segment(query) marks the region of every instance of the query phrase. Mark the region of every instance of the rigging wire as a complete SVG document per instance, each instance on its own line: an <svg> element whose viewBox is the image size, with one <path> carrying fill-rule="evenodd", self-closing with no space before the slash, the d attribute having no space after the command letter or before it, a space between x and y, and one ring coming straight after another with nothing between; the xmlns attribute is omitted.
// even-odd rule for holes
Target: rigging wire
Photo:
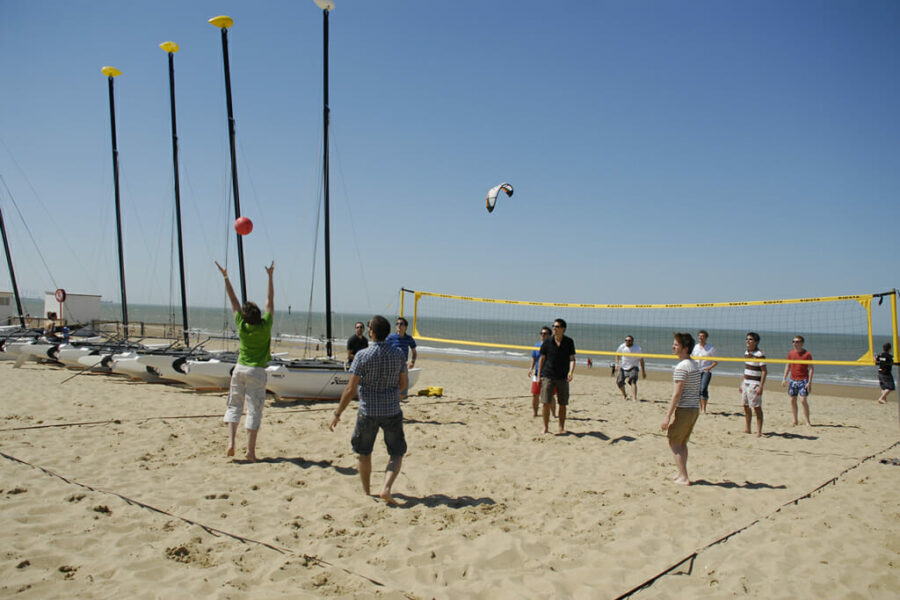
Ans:
<svg viewBox="0 0 900 600"><path fill-rule="evenodd" d="M357 264L359 267L360 277L368 308L371 308L372 304L363 266L362 255L360 251L358 240L359 236L357 235L349 200L350 196L348 192L340 158L340 153L337 145L336 136L332 133L331 140L332 146L337 159L337 165L342 189L344 193L344 199L351 231L351 237L356 254L357 260ZM334 126L332 123L331 129L333 132Z"/></svg>
<svg viewBox="0 0 900 600"><path fill-rule="evenodd" d="M314 222L313 249L311 275L310 292L307 313L307 322L305 334L304 349L304 358L308 356L312 338L312 308L315 289L315 276L317 264L319 229L324 201L324 181L323 156L320 155L320 161L318 167L317 200L316 207L316 217Z"/></svg>
<svg viewBox="0 0 900 600"><path fill-rule="evenodd" d="M0 138L0 145L2 145L10 159L28 186L37 202L43 210L53 227L58 232L64 232L65 230L61 228L55 220L52 212L48 208L25 172L2 138ZM96 284L91 277L91 271L84 268L84 262L78 259L77 255L67 236L59 235L58 238L65 246L68 252L69 256L75 257L77 263L82 269L88 281L89 280L96 290ZM9 189L5 181L3 183L9 193ZM53 285L57 289L57 285L54 280ZM11 191L9 196L12 197ZM21 219L21 212L17 210L20 214Z"/></svg>
<svg viewBox="0 0 900 600"><path fill-rule="evenodd" d="M12 204L20 218L27 233L32 242L39 257L52 283L54 289L58 289L59 287L55 280L30 228L23 215L4 177L0 173L0 179L9 197Z"/></svg>

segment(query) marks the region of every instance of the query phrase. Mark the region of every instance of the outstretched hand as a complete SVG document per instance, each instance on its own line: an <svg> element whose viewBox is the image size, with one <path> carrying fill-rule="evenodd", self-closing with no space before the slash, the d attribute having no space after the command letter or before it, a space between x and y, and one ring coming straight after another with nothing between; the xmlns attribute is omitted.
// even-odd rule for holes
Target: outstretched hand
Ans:
<svg viewBox="0 0 900 600"><path fill-rule="evenodd" d="M214 261L216 266L220 271L223 276L223 277L227 277L227 270L220 265L217 261Z"/></svg>
<svg viewBox="0 0 900 600"><path fill-rule="evenodd" d="M269 276L272 276L274 271L274 260L273 260L270 266L265 268L266 271Z"/></svg>

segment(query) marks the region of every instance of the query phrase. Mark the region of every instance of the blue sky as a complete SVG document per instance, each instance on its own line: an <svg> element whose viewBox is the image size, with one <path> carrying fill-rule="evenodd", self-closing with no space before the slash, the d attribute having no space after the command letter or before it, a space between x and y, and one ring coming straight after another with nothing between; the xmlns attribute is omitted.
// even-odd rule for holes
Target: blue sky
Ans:
<svg viewBox="0 0 900 600"><path fill-rule="evenodd" d="M898 284L892 256L896 246L900 182L900 3L892 1L572 1L338 1L331 17L332 262L335 309L386 312L395 309L399 287L509 299L603 303L690 302L799 297L887 291ZM281 2L0 1L0 197L21 290L31 295L61 287L118 301L107 83L99 68L110 64L124 72L115 83L129 302L165 304L178 298L177 279L171 278L173 193L167 59L159 44L170 39L182 47L175 60L181 179L190 304L222 306L224 291L212 261L226 259L236 275L220 33L206 19L224 13L236 20L229 36L242 210L257 226L245 242L249 296L262 300L266 263L276 260L276 306L305 307L310 299L322 136L322 14L312 1ZM513 199L502 197L492 215L483 208L486 190L506 180L516 187ZM314 308L323 306L321 276L313 289ZM10 289L3 265L1 289Z"/></svg>

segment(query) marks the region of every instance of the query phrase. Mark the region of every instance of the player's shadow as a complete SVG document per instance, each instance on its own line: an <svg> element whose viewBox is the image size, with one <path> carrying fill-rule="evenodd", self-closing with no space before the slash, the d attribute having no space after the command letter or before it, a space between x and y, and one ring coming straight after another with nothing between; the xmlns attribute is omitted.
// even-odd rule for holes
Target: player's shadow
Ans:
<svg viewBox="0 0 900 600"><path fill-rule="evenodd" d="M829 424L814 424L810 427L817 428L852 428L859 429L860 427L856 425Z"/></svg>
<svg viewBox="0 0 900 600"><path fill-rule="evenodd" d="M601 422L606 422L606 419L588 417L574 416L570 413L566 416L566 421L579 421L583 422L590 421Z"/></svg>
<svg viewBox="0 0 900 600"><path fill-rule="evenodd" d="M713 482L703 479L691 481L691 485L710 486L726 488L757 489L786 489L785 485L774 486L766 483L758 482L752 482L746 481L740 484L735 482L729 481Z"/></svg>
<svg viewBox="0 0 900 600"><path fill-rule="evenodd" d="M600 439L604 441L610 440L609 436L601 432L597 431L591 431L587 432L569 432L561 435L567 435L579 438L592 437Z"/></svg>
<svg viewBox="0 0 900 600"><path fill-rule="evenodd" d="M404 418L404 424L412 424L435 425L460 425L464 426L468 424L461 421L455 421L445 422L429 420L421 420Z"/></svg>
<svg viewBox="0 0 900 600"><path fill-rule="evenodd" d="M811 441L819 439L818 436L811 436L792 433L786 432L767 432L762 435L765 437L781 437L785 439L792 439L809 440Z"/></svg>
<svg viewBox="0 0 900 600"><path fill-rule="evenodd" d="M741 412L722 412L708 411L708 415L714 416L733 417L740 417L745 415Z"/></svg>
<svg viewBox="0 0 900 600"><path fill-rule="evenodd" d="M336 466L330 460L322 460L314 461L305 459L301 457L292 458L284 457L268 457L258 460L257 462L270 464L289 463L293 464L303 469L317 468L324 469L331 469L343 475L354 475L358 474L357 468ZM234 461L237 462L247 462L245 461Z"/></svg>
<svg viewBox="0 0 900 600"><path fill-rule="evenodd" d="M611 446L620 442L631 442L636 441L636 438L631 436L624 435L619 437L618 437L611 440L610 442Z"/></svg>
<svg viewBox="0 0 900 600"><path fill-rule="evenodd" d="M422 505L429 507L445 506L456 509L461 508L485 505L495 505L496 503L492 498L488 497L475 498L470 496L451 497L444 494L433 494L426 496L419 497L398 493L392 493L392 498L403 503L398 506L400 508L411 508L415 506Z"/></svg>

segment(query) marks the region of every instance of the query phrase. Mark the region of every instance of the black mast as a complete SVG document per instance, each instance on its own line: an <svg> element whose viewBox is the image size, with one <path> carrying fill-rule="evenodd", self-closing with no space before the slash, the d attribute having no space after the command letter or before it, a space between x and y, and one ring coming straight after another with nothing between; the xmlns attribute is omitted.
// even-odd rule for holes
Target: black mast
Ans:
<svg viewBox="0 0 900 600"><path fill-rule="evenodd" d="M23 329L26 328L26 323L19 293L12 260L9 247L2 211L0 208L0 233L2 233L2 238L6 256L11 282L21 326Z"/></svg>
<svg viewBox="0 0 900 600"><path fill-rule="evenodd" d="M127 299L126 292L123 249L121 219L120 195L119 186L118 157L115 112L114 89L114 77L121 75L121 71L113 67L105 66L100 70L107 76L108 82L112 151L116 219L120 286L124 335L127 339L129 333L128 328Z"/></svg>
<svg viewBox="0 0 900 600"><path fill-rule="evenodd" d="M235 120L233 115L227 30L234 22L229 16L222 15L208 19L211 24L221 29L224 71L229 134L232 182L235 215L235 219L241 217L235 143ZM242 303L247 301L246 285L242 238L241 234L236 234L240 278L241 298Z"/></svg>
<svg viewBox="0 0 900 600"><path fill-rule="evenodd" d="M329 63L328 59L329 37L329 13L334 7L334 2L330 0L314 0L323 11L323 147L324 211L324 233L326 316L326 351L329 358L333 357L332 348L332 337L331 277L330 254L330 192L328 134L330 110L329 105Z"/></svg>
<svg viewBox="0 0 900 600"><path fill-rule="evenodd" d="M169 41L159 44L163 50L167 52L169 77L172 139L175 206L181 295L184 344L189 347L188 318L188 311L187 307L182 230L178 160L178 153L175 92L174 65L174 54L179 49L176 43Z"/></svg>

